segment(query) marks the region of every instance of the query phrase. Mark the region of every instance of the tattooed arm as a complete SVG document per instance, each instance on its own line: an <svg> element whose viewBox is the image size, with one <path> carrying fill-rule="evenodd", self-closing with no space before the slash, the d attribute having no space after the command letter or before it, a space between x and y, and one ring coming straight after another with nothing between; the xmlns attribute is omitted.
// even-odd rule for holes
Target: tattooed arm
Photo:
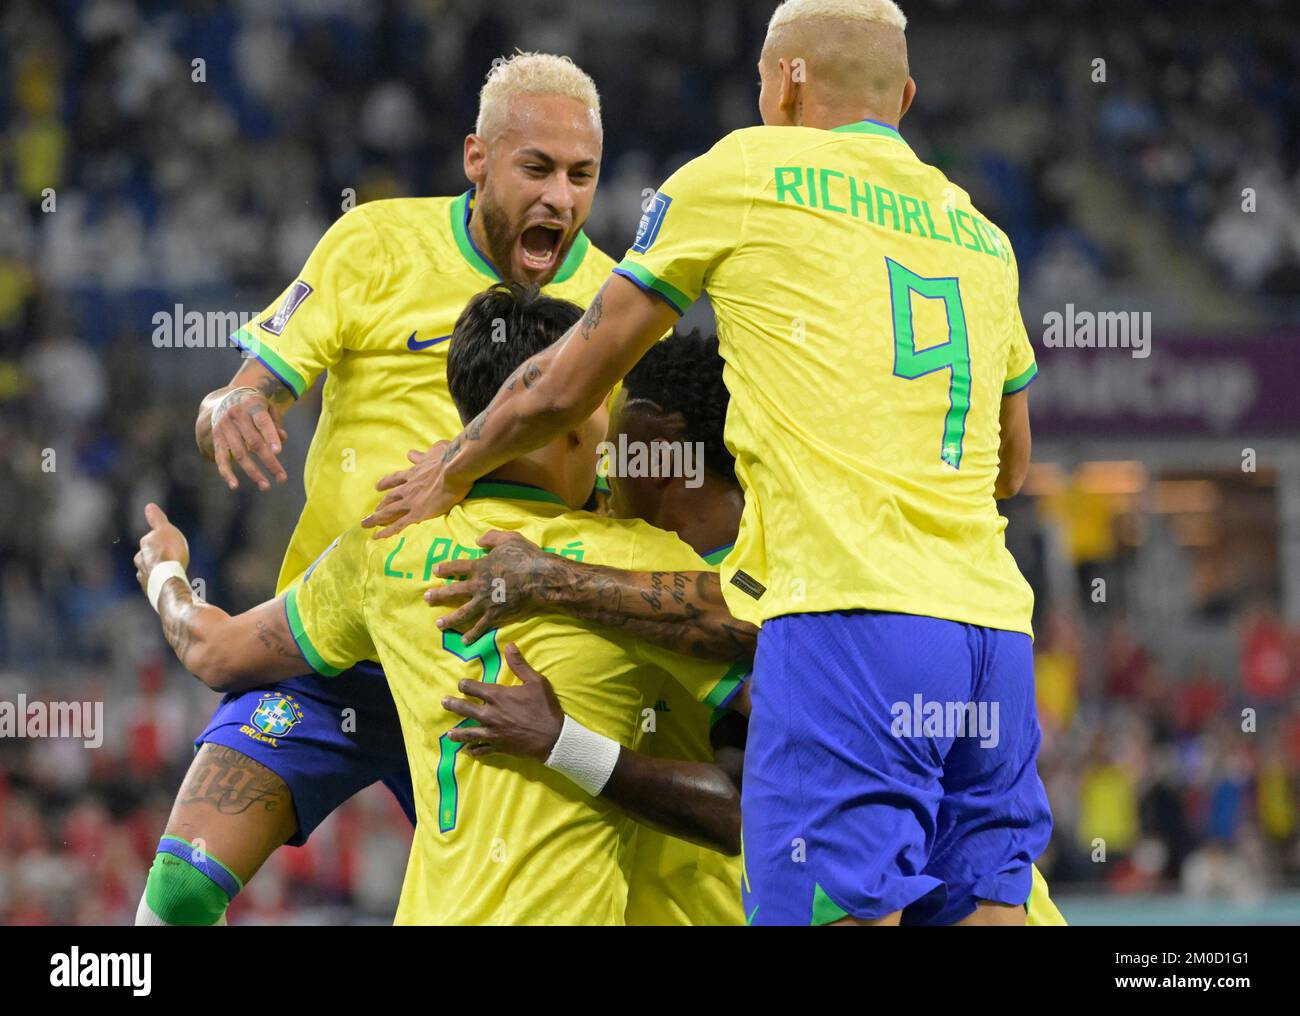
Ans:
<svg viewBox="0 0 1300 1016"><path fill-rule="evenodd" d="M157 603L163 634L183 666L216 692L242 691L306 672L310 669L300 654L289 627L283 597L267 601L235 617L198 599L189 585L177 576L164 583ZM184 537L155 504L145 508L151 529L142 539L135 560L140 587L146 592L152 570L167 560L187 564L188 553Z"/></svg>
<svg viewBox="0 0 1300 1016"><path fill-rule="evenodd" d="M229 384L208 394L201 403L195 427L196 441L203 454L215 463L221 476L232 490L239 486L232 462L237 462L245 474L263 490L269 489L270 484L258 465L259 461L280 484L288 478L277 457L287 433L281 425L282 414L294 401L293 392L258 361L250 360L243 364Z"/></svg>
<svg viewBox="0 0 1300 1016"><path fill-rule="evenodd" d="M174 577L166 583L159 599L159 611L164 635L182 665L212 690L222 693L243 691L286 678L301 675L310 669L299 652L289 629L283 597L265 602L239 615L230 615L216 606L197 601L190 587Z"/></svg>
<svg viewBox="0 0 1300 1016"><path fill-rule="evenodd" d="M644 640L691 657L751 663L755 654L758 628L731 616L722 595L719 576L712 571L640 573L563 561L565 585L538 589L545 605L540 610L555 610L611 627L622 627Z"/></svg>
<svg viewBox="0 0 1300 1016"><path fill-rule="evenodd" d="M382 478L376 488L386 494L362 525L380 528L376 538L388 537L415 522L443 515L466 495L474 481L505 463L545 445L586 421L616 384L677 320L677 312L667 303L619 275L611 275L579 321L557 343L530 359L503 385L485 411L454 439L443 457L425 456L408 470Z"/></svg>
<svg viewBox="0 0 1300 1016"><path fill-rule="evenodd" d="M440 607L459 604L457 609L437 620L438 626L462 632L470 643L486 631L536 613L555 612L608 626L624 628L641 639L689 656L747 663L754 658L758 628L733 618L726 606L717 574L709 571L639 573L579 563L543 551L517 533L490 532L477 541L490 552L482 558L443 562L438 568L438 577L456 579L452 584L434 586L425 593L426 603Z"/></svg>

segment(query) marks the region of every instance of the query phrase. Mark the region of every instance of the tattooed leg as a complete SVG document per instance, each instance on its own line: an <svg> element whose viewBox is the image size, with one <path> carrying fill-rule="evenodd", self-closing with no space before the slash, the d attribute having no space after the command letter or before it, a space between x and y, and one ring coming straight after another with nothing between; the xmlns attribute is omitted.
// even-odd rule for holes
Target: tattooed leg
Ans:
<svg viewBox="0 0 1300 1016"><path fill-rule="evenodd" d="M246 884L274 851L297 832L298 823L289 788L282 779L266 767L232 748L205 742L195 756L176 799L165 833L198 844L201 840L206 851L219 858Z"/></svg>

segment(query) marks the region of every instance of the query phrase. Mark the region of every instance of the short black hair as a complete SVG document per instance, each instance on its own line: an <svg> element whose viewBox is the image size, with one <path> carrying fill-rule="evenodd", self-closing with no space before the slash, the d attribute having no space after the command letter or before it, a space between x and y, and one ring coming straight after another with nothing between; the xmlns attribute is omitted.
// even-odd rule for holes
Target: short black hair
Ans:
<svg viewBox="0 0 1300 1016"><path fill-rule="evenodd" d="M458 317L451 337L446 368L449 391L463 423L468 423L485 410L509 376L528 359L550 346L581 318L583 309L574 303L541 295L537 287L511 282L496 284L473 298Z"/></svg>
<svg viewBox="0 0 1300 1016"><path fill-rule="evenodd" d="M624 383L629 399L643 399L655 403L666 413L680 413L685 420L685 440L702 443L706 468L728 479L734 479L735 459L726 447L723 439L729 396L723 380L723 361L716 336L703 334L697 329L687 333L676 332L652 346L626 376Z"/></svg>

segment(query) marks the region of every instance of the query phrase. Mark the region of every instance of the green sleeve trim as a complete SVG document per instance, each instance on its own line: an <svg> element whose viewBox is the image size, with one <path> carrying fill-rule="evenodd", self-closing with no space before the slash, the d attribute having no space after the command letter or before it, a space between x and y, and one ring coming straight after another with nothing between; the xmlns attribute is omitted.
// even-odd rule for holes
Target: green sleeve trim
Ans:
<svg viewBox="0 0 1300 1016"><path fill-rule="evenodd" d="M729 703L744 682L750 675L751 669L749 665L737 663L731 667L710 691L704 700L704 704L715 710L720 709Z"/></svg>
<svg viewBox="0 0 1300 1016"><path fill-rule="evenodd" d="M713 566L720 566L721 564L730 553L735 544L727 544L702 555L706 563Z"/></svg>
<svg viewBox="0 0 1300 1016"><path fill-rule="evenodd" d="M246 324L231 337L235 344L249 352L283 383L291 390L295 398L300 398L309 386L303 376L274 350L266 340L250 332Z"/></svg>
<svg viewBox="0 0 1300 1016"><path fill-rule="evenodd" d="M1038 371L1038 367L1036 363L1031 365L1028 369L1021 374L1006 381L1003 388L1003 395L1013 394L1027 387L1034 379L1037 375Z"/></svg>
<svg viewBox="0 0 1300 1016"><path fill-rule="evenodd" d="M669 283L660 279L643 266L626 258L614 268L613 272L627 278L644 290L654 293L670 304L680 315L684 315L696 299L688 296Z"/></svg>
<svg viewBox="0 0 1300 1016"><path fill-rule="evenodd" d="M328 677L338 676L344 668L336 668L327 663L312 643L304 627L297 603L298 587L294 586L286 594L286 611L292 635L303 657L316 673Z"/></svg>

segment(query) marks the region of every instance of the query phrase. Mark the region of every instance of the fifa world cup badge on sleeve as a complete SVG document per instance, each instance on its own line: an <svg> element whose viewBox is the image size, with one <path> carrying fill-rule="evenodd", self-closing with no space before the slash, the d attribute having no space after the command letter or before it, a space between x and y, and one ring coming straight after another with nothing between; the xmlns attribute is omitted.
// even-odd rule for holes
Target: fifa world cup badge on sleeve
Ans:
<svg viewBox="0 0 1300 1016"><path fill-rule="evenodd" d="M640 220L636 237L631 249L636 252L644 254L656 240L668 208L672 201L671 197L660 192L655 194L649 206L644 212Z"/></svg>
<svg viewBox="0 0 1300 1016"><path fill-rule="evenodd" d="M313 291L312 286L301 280L297 280L290 288L273 317L265 321L259 322L261 328L276 335L280 335L292 316L298 308Z"/></svg>

